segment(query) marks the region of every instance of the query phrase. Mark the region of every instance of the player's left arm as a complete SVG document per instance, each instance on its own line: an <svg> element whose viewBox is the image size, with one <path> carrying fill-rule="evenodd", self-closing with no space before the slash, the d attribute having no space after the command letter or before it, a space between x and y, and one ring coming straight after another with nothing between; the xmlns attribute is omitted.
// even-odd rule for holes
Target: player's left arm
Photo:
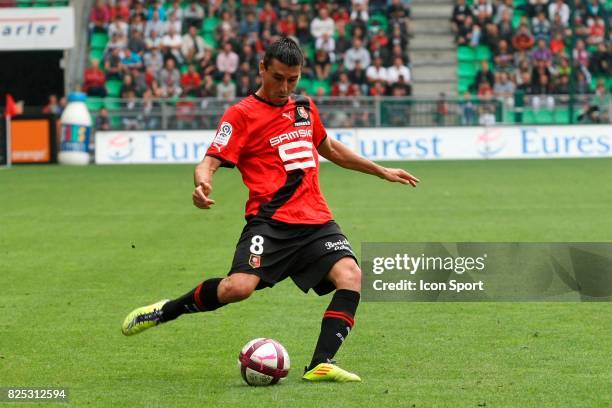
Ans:
<svg viewBox="0 0 612 408"><path fill-rule="evenodd" d="M393 182L398 182L404 184L409 184L415 187L420 180L403 169L395 168L387 168L379 165L355 153L341 142L328 137L326 137L317 149L320 155L330 161L344 168L350 169L377 176L386 180Z"/></svg>

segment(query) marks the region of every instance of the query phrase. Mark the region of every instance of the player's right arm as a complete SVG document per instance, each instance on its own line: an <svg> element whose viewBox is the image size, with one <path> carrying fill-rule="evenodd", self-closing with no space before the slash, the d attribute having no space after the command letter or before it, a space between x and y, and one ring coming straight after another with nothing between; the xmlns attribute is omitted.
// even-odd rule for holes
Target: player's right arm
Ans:
<svg viewBox="0 0 612 408"><path fill-rule="evenodd" d="M214 173L221 167L234 167L238 162L241 151L246 141L247 129L245 117L241 110L234 105L227 110L221 119L215 137L207 151L205 158L196 167L194 175L194 180L195 188L192 196L194 205L201 209L208 209L216 202L209 197L212 191L212 182Z"/></svg>
<svg viewBox="0 0 612 408"><path fill-rule="evenodd" d="M212 191L212 186L213 176L217 169L221 166L222 162L217 158L210 156L206 156L196 167L194 174L194 183L195 187L192 195L193 203L195 206L201 209L208 209L216 202L210 198Z"/></svg>

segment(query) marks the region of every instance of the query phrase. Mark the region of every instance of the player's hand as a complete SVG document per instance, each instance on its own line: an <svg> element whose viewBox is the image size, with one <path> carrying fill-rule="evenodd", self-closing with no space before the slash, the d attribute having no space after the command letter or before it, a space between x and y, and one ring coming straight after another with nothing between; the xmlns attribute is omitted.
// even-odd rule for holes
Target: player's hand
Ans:
<svg viewBox="0 0 612 408"><path fill-rule="evenodd" d="M212 187L209 183L205 182L200 182L195 188L193 194L192 193L193 204L197 207L201 209L209 209L216 202L209 198L212 191Z"/></svg>
<svg viewBox="0 0 612 408"><path fill-rule="evenodd" d="M404 184L409 184L414 187L420 182L420 180L406 171L402 169L396 168L385 168L383 178L391 182L398 182Z"/></svg>

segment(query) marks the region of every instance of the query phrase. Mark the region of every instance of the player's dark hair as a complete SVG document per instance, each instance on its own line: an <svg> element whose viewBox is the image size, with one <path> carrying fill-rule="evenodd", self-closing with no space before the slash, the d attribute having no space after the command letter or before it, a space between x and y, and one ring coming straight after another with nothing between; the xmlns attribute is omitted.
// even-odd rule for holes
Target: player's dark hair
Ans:
<svg viewBox="0 0 612 408"><path fill-rule="evenodd" d="M272 60L275 59L284 64L290 66L302 66L304 59L303 54L298 44L293 40L287 37L283 37L270 45L266 50L263 60L264 67L267 69Z"/></svg>

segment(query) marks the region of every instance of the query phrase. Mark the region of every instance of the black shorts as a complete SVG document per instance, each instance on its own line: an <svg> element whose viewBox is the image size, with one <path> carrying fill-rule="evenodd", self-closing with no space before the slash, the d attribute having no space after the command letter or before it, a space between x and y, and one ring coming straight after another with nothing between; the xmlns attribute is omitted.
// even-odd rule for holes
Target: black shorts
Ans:
<svg viewBox="0 0 612 408"><path fill-rule="evenodd" d="M329 293L335 289L334 285L325 278L333 265L341 258L350 257L357 260L348 240L334 221L321 225L293 225L267 219L253 218L247 222L239 239L231 268L228 274L240 272L257 275L261 280L257 289L273 286L289 276L302 291L307 292L312 288L319 296Z"/></svg>

